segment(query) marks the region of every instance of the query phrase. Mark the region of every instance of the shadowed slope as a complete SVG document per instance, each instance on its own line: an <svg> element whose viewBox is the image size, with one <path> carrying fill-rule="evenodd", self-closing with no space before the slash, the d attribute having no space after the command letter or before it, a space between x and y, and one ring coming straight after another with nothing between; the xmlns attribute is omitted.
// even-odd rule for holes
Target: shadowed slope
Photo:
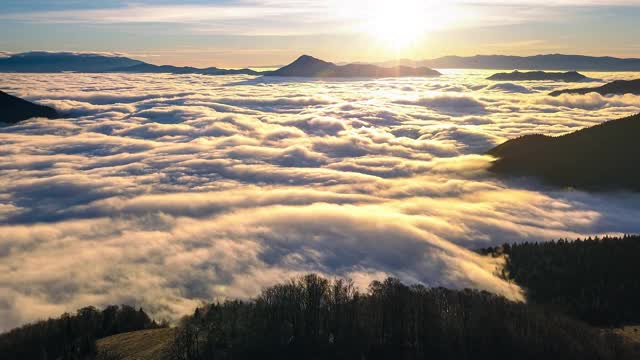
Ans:
<svg viewBox="0 0 640 360"><path fill-rule="evenodd" d="M358 291L350 281L341 279L329 280L312 274L267 288L255 299L248 301L230 301L203 306L182 321L171 351L182 359L195 360L216 359L314 359L371 360L402 359L407 360L430 359L515 359L547 359L577 359L610 360L637 359L636 354L618 337L610 333L604 333L585 324L536 306L513 302L486 292L470 290L457 291L440 288L427 288L419 285L407 286L392 277L382 282L374 280L365 292Z"/></svg>
<svg viewBox="0 0 640 360"><path fill-rule="evenodd" d="M611 189L623 189L640 190L640 169L637 165L637 161L640 157L640 146L638 146L638 137L640 133L640 115L635 115L623 119L615 120L559 137L551 137L540 135L531 135L508 141L487 152L498 159L492 163L490 170L500 174L522 176L534 176L556 185L600 190Z"/></svg>
<svg viewBox="0 0 640 360"><path fill-rule="evenodd" d="M609 83L599 87L583 88L557 90L549 94L552 96L558 96L562 94L585 94L594 92L603 95L609 95L632 94L640 95L640 79L627 81L620 80Z"/></svg>
<svg viewBox="0 0 640 360"><path fill-rule="evenodd" d="M640 309L637 305L640 301L640 279L637 275L637 260L640 255L640 235L627 235L623 237L609 237L554 241L514 243L491 249L487 252L496 255L505 255L506 263L501 276L516 282L526 290L528 303L546 306L595 326L607 327L634 324L640 324Z"/></svg>
<svg viewBox="0 0 640 360"><path fill-rule="evenodd" d="M5 123L14 124L20 121L36 117L41 117L53 119L58 117L57 112L51 107L35 104L0 91L0 123Z"/></svg>

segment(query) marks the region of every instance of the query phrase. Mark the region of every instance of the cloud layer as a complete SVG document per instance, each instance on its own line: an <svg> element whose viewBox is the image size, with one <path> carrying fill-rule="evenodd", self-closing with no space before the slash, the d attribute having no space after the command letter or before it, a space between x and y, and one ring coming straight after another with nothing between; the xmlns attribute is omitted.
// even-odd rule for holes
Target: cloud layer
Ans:
<svg viewBox="0 0 640 360"><path fill-rule="evenodd" d="M640 196L628 194L590 194L546 188L528 179L496 180L485 171L491 159L481 155L494 145L513 137L535 133L557 135L640 111L638 96L569 95L552 99L545 94L563 85L544 82L495 85L485 80L487 71L450 73L438 79L388 79L365 81L286 81L239 76L162 75L0 74L5 91L57 108L67 118L56 120L34 119L0 131L0 330L90 304L130 303L147 307L155 316L173 319L192 310L203 299L252 296L263 286L308 271L351 277L362 283L389 275L434 286L483 288L520 300L521 290L493 275L501 261L478 257L472 249L506 242L539 240L607 233L639 232ZM621 74L597 75L607 81Z"/></svg>

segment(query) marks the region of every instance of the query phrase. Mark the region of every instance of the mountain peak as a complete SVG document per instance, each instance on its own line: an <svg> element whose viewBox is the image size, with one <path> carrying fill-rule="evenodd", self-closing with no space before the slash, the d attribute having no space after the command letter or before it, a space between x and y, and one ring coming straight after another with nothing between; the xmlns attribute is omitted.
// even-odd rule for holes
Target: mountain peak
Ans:
<svg viewBox="0 0 640 360"><path fill-rule="evenodd" d="M291 64L291 65L298 64L307 66L313 64L323 64L328 65L333 63L327 62L309 55L302 55Z"/></svg>
<svg viewBox="0 0 640 360"><path fill-rule="evenodd" d="M333 63L318 59L309 55L302 55L292 63L277 70L264 74L268 76L318 77L323 77L327 78L334 77L373 77L377 78L386 77L415 76L438 76L440 73L431 69L425 68L415 68L403 66L397 66L390 68L386 68L368 64L360 64L356 63L340 66Z"/></svg>
<svg viewBox="0 0 640 360"><path fill-rule="evenodd" d="M324 61L308 55L302 55L292 63L284 67L273 72L272 75L291 76L317 76L328 73L334 70L337 66L332 63Z"/></svg>

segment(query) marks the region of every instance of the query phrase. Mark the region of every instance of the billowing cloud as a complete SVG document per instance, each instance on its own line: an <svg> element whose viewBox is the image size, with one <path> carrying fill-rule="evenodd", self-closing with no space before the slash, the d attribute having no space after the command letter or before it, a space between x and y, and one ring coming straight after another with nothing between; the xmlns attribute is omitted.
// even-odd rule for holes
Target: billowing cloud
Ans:
<svg viewBox="0 0 640 360"><path fill-rule="evenodd" d="M83 306L126 303L144 306L157 316L173 319L191 311L202 300L253 296L263 287L304 272L349 276L360 284L386 275L434 286L483 288L516 299L522 299L521 290L495 276L502 260L482 258L473 249L506 242L533 241L598 234L639 232L640 198L632 194L583 193L545 187L531 179L498 180L485 171L492 159L482 154L505 139L535 133L558 135L640 110L637 96L602 97L593 95L553 98L545 95L563 84L539 84L527 91L516 84L497 86L485 80L488 72L468 71L433 79L385 79L349 81L267 81L248 76L81 74L0 74L5 91L58 108L66 118L54 120L34 119L0 129L0 319L0 330ZM602 74L602 78L613 79L617 74Z"/></svg>
<svg viewBox="0 0 640 360"><path fill-rule="evenodd" d="M489 89L494 90L507 92L512 93L531 93L532 91L528 88L522 85L520 85L512 83L507 83L501 82L490 86Z"/></svg>
<svg viewBox="0 0 640 360"><path fill-rule="evenodd" d="M482 114L486 112L484 104L470 96L450 95L436 95L436 96L420 98L415 100L400 100L396 103L409 105L422 106L453 115L478 114Z"/></svg>
<svg viewBox="0 0 640 360"><path fill-rule="evenodd" d="M547 97L540 101L543 104L573 108L577 108L587 110L599 109L607 107L625 107L638 108L640 105L640 99L638 96L630 94L622 95L604 96L594 92L595 93L581 94L563 94L557 97Z"/></svg>

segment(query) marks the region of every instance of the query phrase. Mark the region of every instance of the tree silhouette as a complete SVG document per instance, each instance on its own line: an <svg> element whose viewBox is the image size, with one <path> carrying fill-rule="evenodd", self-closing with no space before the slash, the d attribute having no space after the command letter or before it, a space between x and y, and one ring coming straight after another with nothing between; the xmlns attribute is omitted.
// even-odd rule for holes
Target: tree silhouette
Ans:
<svg viewBox="0 0 640 360"><path fill-rule="evenodd" d="M639 354L615 335L601 332L583 323L536 306L513 302L488 292L473 290L452 290L441 288L428 288L418 285L408 286L395 279L372 282L366 292L358 292L350 281L339 279L329 281L317 275L307 275L265 289L254 300L214 303L197 309L192 316L183 319L172 349L173 358L184 360L219 359L493 359L635 359Z"/></svg>

